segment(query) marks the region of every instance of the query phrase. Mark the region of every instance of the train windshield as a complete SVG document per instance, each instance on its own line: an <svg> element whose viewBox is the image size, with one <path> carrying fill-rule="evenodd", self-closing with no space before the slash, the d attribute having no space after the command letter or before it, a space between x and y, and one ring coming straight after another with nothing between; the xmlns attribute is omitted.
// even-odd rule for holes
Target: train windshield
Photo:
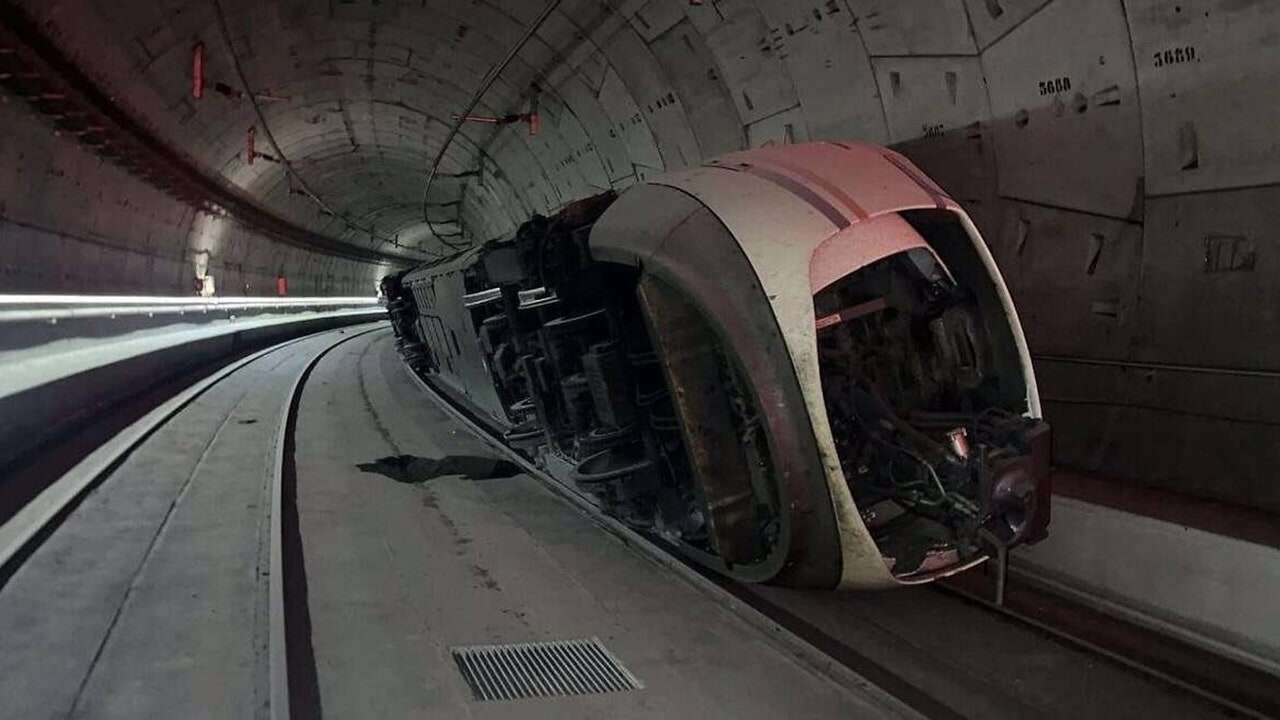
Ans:
<svg viewBox="0 0 1280 720"><path fill-rule="evenodd" d="M880 247L864 266L822 287L814 297L823 395L837 454L857 507L891 571L901 579L922 578L992 552L992 545L1023 541L1033 526L1036 475L1027 466L1033 429L1042 425L1026 418L1025 388L1018 366L1008 361L1008 321L964 274L957 277L921 233L896 215L893 224L882 223L873 239ZM826 249L826 258L838 252L849 258L855 250ZM885 238L884 227L896 236Z"/></svg>

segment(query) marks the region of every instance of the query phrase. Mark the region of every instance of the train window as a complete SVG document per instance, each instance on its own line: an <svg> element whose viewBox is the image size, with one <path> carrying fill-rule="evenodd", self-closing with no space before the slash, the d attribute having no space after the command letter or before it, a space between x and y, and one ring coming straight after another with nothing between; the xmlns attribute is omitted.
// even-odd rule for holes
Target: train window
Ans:
<svg viewBox="0 0 1280 720"><path fill-rule="evenodd" d="M991 270L986 265L975 247L975 242L961 222L957 214L949 211L931 209L901 212L901 216L920 234L953 275L956 283L971 301L974 311L974 318L988 338L988 360L992 370L993 384L989 401L1015 413L1022 413L1029 409L1027 402L1027 385L1015 335Z"/></svg>
<svg viewBox="0 0 1280 720"><path fill-rule="evenodd" d="M914 411L942 410L944 406L958 405L957 410L990 403L982 398L992 378L986 349L989 344L963 289L954 283L928 248L915 248L878 261L833 284L815 297L824 385L830 385L841 398L864 391L872 396L864 401L885 404L903 417ZM850 414L855 419L867 416L865 411Z"/></svg>

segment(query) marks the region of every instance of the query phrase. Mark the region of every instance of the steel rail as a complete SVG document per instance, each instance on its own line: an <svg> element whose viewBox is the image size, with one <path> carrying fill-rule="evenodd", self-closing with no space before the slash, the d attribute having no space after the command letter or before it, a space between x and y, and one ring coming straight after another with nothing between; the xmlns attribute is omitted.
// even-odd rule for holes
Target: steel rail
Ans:
<svg viewBox="0 0 1280 720"><path fill-rule="evenodd" d="M1100 656L1155 679L1164 682L1242 715L1259 720L1269 720L1270 715L1244 705L1202 686L1188 682L1160 669L1128 657L1087 639L1026 614L967 590L948 584L936 584L936 588L942 593L954 596L1027 626L1087 652ZM1018 574L1035 582L1037 578L1036 574L1019 568Z"/></svg>

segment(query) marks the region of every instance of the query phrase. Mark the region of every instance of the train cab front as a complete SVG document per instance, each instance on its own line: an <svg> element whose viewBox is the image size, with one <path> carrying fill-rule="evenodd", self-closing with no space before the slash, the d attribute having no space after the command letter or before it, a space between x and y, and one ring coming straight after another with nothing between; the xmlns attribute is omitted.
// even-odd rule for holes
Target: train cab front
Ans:
<svg viewBox="0 0 1280 720"><path fill-rule="evenodd" d="M432 361L430 352L419 336L416 326L419 317L418 310L411 291L404 283L408 270L383 277L379 285L379 293L381 301L385 306L396 341L397 351L409 366L417 371L425 371L431 369Z"/></svg>
<svg viewBox="0 0 1280 720"><path fill-rule="evenodd" d="M958 210L930 209L887 213L850 227L819 245L811 261L811 273L823 400L840 467L862 520L893 577L900 583L924 582L969 567L998 552L1045 538L1050 515L1050 432L1039 418L1033 378L1018 324L999 275L984 257L980 238Z"/></svg>

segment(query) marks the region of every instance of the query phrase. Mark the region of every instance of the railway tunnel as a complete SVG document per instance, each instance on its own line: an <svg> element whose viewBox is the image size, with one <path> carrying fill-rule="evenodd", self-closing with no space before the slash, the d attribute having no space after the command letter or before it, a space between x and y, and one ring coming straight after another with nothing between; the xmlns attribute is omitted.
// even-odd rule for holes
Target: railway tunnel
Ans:
<svg viewBox="0 0 1280 720"><path fill-rule="evenodd" d="M1270 716L1280 712L1280 487L1273 476L1280 461L1280 284L1270 279L1280 210L1280 8L1263 0L415 0L176 0L135 2L0 0L0 538L1 716L555 715L559 717L824 716ZM931 587L867 593L742 586L687 564L571 493L503 450L402 363L378 296L383 278L517 236L528 220L715 164L726 153L857 142L892 149L970 217L1018 312L1044 418L1053 430L1049 537ZM758 204L759 224L781 210Z"/></svg>

